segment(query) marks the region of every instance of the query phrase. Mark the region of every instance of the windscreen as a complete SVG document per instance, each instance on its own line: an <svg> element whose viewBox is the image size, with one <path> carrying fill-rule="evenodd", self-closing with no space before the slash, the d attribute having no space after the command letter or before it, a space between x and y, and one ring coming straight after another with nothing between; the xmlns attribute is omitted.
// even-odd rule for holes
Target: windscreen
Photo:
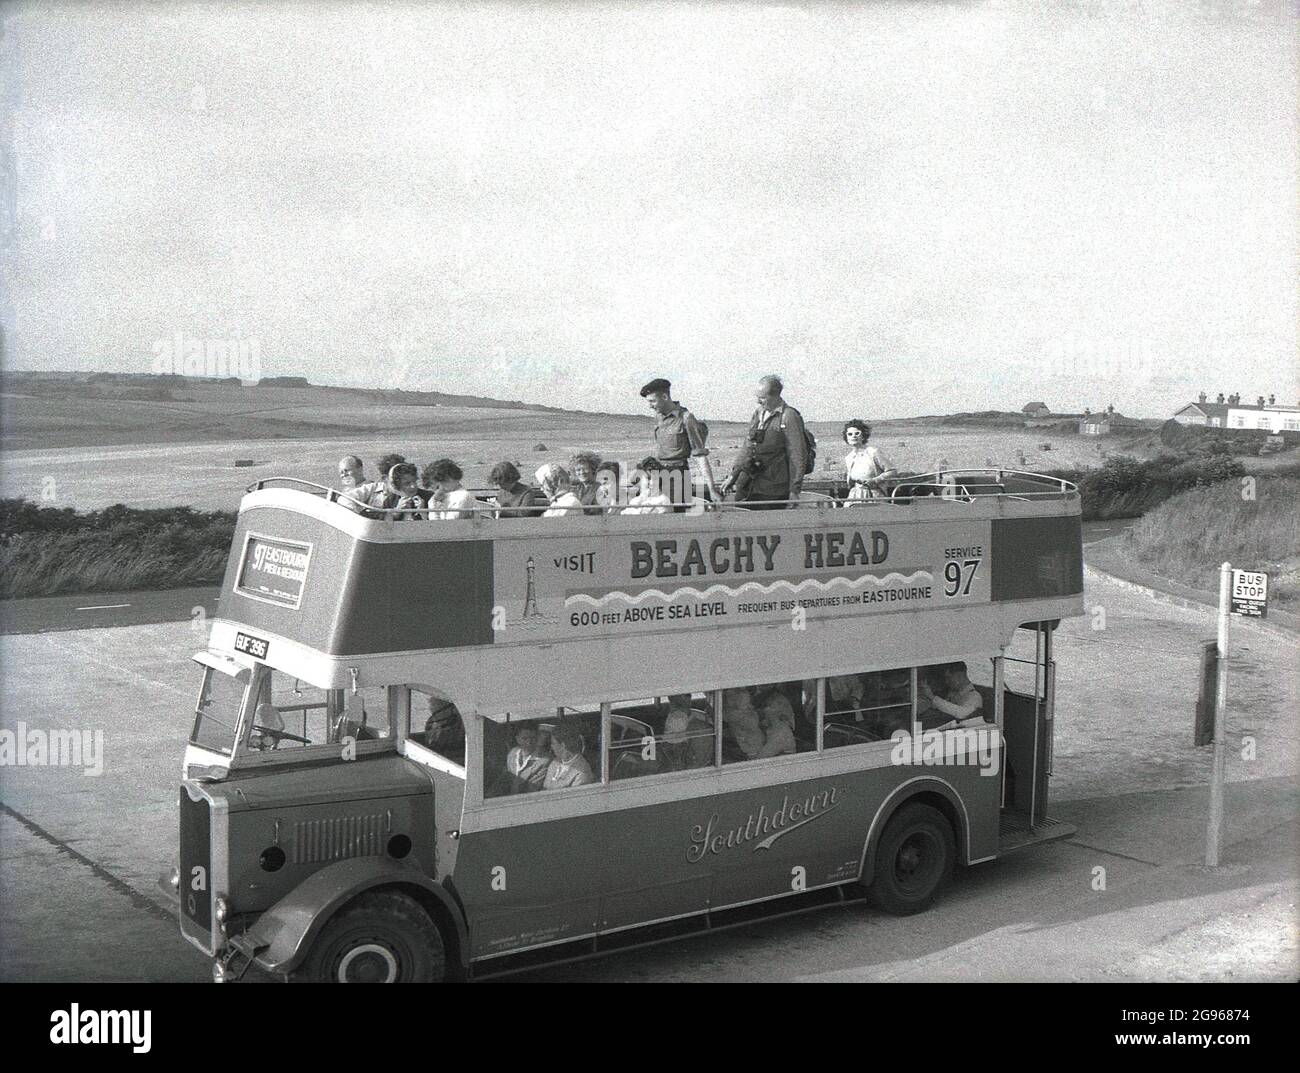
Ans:
<svg viewBox="0 0 1300 1073"><path fill-rule="evenodd" d="M230 756L233 750L239 714L249 676L247 670L235 675L229 675L208 666L205 670L196 709L196 714L191 741L195 745Z"/></svg>

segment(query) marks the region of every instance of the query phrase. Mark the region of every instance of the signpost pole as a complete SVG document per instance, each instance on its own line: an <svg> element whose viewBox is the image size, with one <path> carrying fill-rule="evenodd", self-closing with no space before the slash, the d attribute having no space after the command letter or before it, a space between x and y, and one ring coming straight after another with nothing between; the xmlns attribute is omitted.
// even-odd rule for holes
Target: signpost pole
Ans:
<svg viewBox="0 0 1300 1073"><path fill-rule="evenodd" d="M1217 684L1213 722L1213 759L1210 789L1210 804L1206 853L1206 867L1217 868L1219 863L1224 805L1225 738L1227 678L1227 656L1229 640L1229 626L1231 563L1225 562L1221 564L1217 643L1218 660L1217 671Z"/></svg>

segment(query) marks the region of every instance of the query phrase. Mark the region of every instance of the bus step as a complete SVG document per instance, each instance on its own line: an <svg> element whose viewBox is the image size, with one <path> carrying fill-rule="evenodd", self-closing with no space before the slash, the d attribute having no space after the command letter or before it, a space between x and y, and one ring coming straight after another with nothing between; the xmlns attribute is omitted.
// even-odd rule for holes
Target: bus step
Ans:
<svg viewBox="0 0 1300 1073"><path fill-rule="evenodd" d="M1003 810L1000 817L999 844L999 855L1003 855L1031 846L1072 837L1077 831L1077 827L1066 822L1045 818L1034 825L1025 813L1008 810Z"/></svg>

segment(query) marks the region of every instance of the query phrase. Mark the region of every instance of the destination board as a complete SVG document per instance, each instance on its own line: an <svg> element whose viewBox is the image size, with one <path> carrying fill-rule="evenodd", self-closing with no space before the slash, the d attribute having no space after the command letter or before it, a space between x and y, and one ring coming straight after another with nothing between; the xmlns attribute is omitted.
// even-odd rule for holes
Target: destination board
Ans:
<svg viewBox="0 0 1300 1073"><path fill-rule="evenodd" d="M236 590L251 598L281 605L296 610L300 607L311 558L312 544L248 533L245 541Z"/></svg>

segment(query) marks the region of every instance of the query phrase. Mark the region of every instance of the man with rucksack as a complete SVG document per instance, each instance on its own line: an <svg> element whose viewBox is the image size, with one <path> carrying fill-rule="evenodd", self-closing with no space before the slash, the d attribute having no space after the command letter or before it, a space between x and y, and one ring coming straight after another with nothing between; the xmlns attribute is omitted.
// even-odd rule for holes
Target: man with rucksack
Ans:
<svg viewBox="0 0 1300 1073"><path fill-rule="evenodd" d="M751 419L747 436L740 455L722 489L724 493L734 487L737 501L750 509L785 509L788 500L799 500L804 477L811 471L815 454L815 442L807 431L800 413L782 399L783 383L775 374L760 379L757 394L758 407Z"/></svg>
<svg viewBox="0 0 1300 1073"><path fill-rule="evenodd" d="M705 486L713 500L720 498L715 484L706 443L709 427L671 397L671 384L666 378L655 378L641 388L640 395L647 400L657 419L654 429L654 456L662 466L663 492L681 509L692 501L692 486L691 459L698 459Z"/></svg>

